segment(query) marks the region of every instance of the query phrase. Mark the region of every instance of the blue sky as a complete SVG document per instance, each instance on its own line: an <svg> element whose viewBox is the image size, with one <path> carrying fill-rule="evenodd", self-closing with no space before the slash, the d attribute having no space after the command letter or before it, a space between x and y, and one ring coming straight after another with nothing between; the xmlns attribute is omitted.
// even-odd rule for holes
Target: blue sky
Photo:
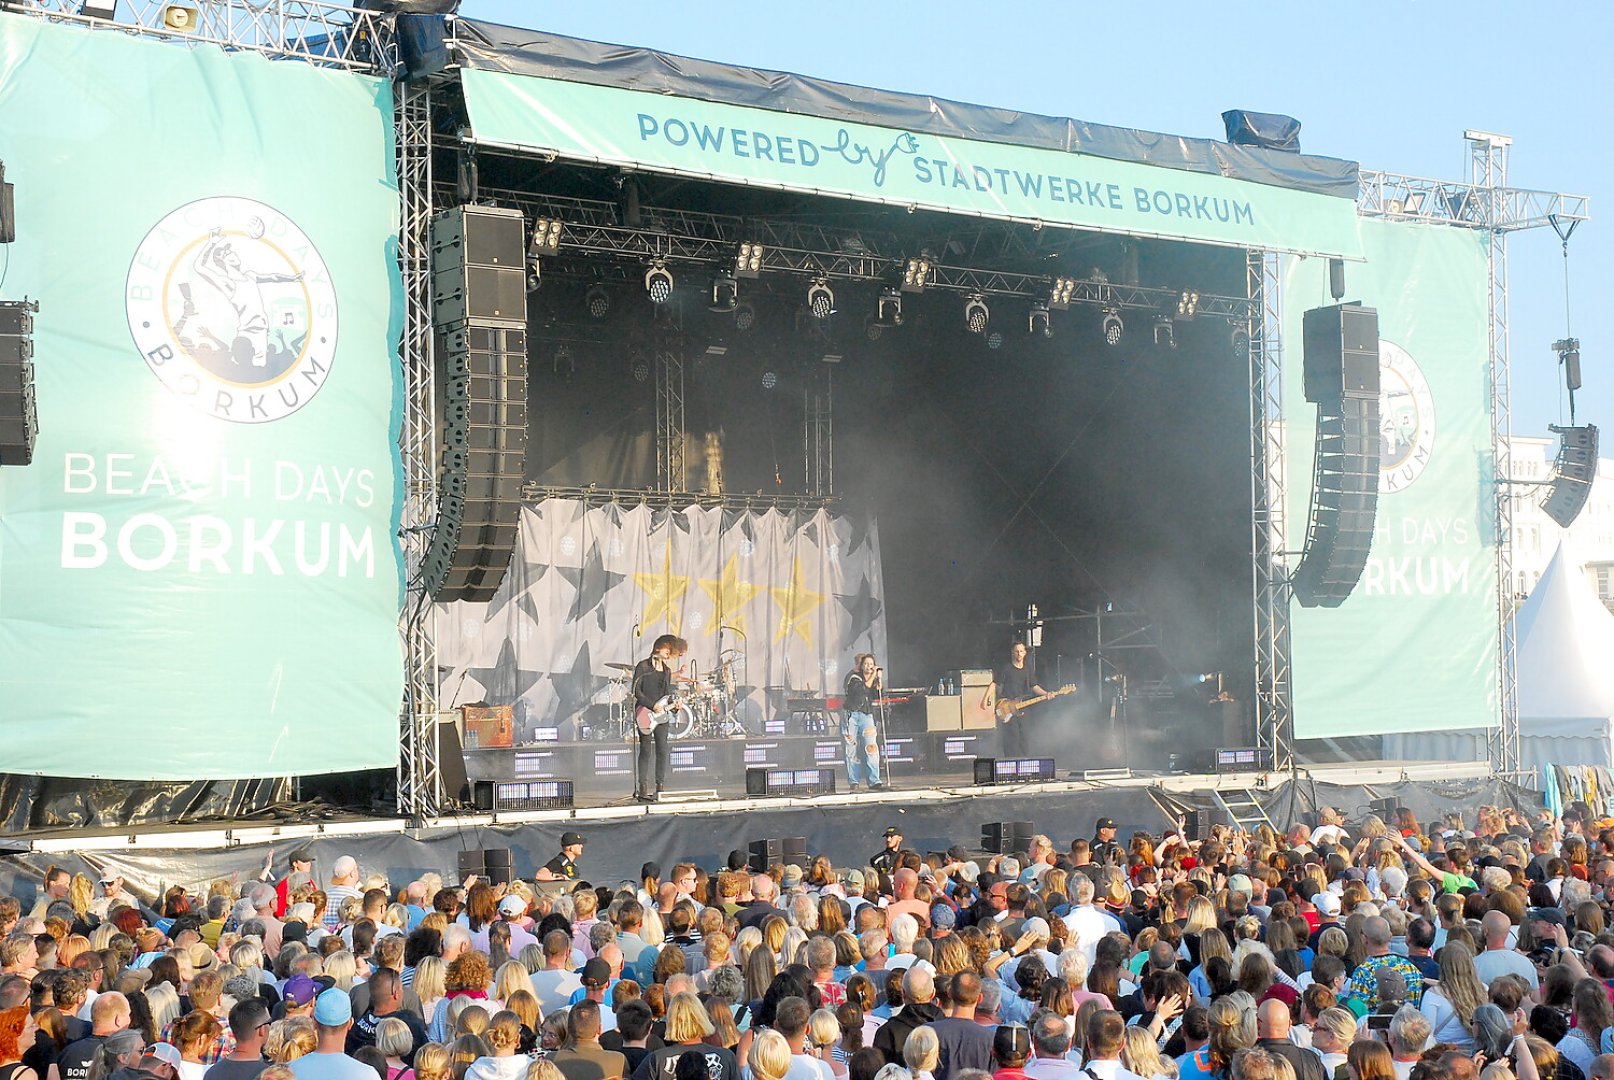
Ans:
<svg viewBox="0 0 1614 1080"><path fill-rule="evenodd" d="M1614 344L1614 305L1603 291L1614 285L1614 240L1599 215L1613 214L1614 131L1607 109L1614 92L1607 47L1614 38L1614 5L1552 2L1366 5L1268 3L1085 5L932 3L926 5L855 3L695 5L601 1L552 6L526 0L463 0L462 15L592 39L1014 109L1190 136L1221 137L1221 111L1239 107L1300 118L1305 152L1355 159L1368 168L1453 180L1464 177L1468 127L1511 135L1511 185L1591 195L1594 220L1581 225L1570 242L1571 328L1582 343L1585 388L1576 396L1579 421L1614 424L1614 370L1602 357ZM1546 227L1510 239L1514 431L1545 435L1547 424L1567 420L1552 342L1565 335L1563 262L1557 237Z"/></svg>

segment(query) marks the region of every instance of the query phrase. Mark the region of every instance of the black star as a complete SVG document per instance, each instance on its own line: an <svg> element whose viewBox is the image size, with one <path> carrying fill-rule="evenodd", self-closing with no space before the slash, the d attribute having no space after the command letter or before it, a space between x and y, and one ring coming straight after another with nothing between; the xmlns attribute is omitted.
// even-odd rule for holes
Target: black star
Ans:
<svg viewBox="0 0 1614 1080"><path fill-rule="evenodd" d="M736 527L745 540L754 541L755 537L754 526L754 516L748 512L733 510L724 510L722 514L721 529L722 534L726 536Z"/></svg>
<svg viewBox="0 0 1614 1080"><path fill-rule="evenodd" d="M551 672L549 676L557 694L556 709L553 721L558 726L573 720L590 705L595 694L607 680L592 673L590 646L586 643L581 647L570 672Z"/></svg>
<svg viewBox="0 0 1614 1080"><path fill-rule="evenodd" d="M805 525L800 527L799 532L800 536L804 538L810 543L816 545L819 541L819 531L817 521L813 518L807 518Z"/></svg>
<svg viewBox="0 0 1614 1080"><path fill-rule="evenodd" d="M870 578L864 575L856 593L849 595L836 594L836 598L845 610L850 620L849 631L843 639L854 645L870 631L873 622L880 617L883 610L881 600L874 595ZM872 649L873 641L871 636L868 643Z"/></svg>
<svg viewBox="0 0 1614 1080"><path fill-rule="evenodd" d="M485 615L486 621L491 624L511 601L537 625L540 623L533 591L551 567L545 563L523 563L510 568L493 600L488 603Z"/></svg>
<svg viewBox="0 0 1614 1080"><path fill-rule="evenodd" d="M625 575L611 573L605 569L598 542L590 544L588 554L582 566L577 568L557 567L558 573L576 589L576 596L568 617L569 624L579 622L585 615L595 613L600 630L605 630L604 600L607 594L625 579Z"/></svg>
<svg viewBox="0 0 1614 1080"><path fill-rule="evenodd" d="M848 533L846 540L841 544L841 554L843 558L855 554L869 539L870 532L868 516L863 515L852 515L839 519L838 523L844 526Z"/></svg>
<svg viewBox="0 0 1614 1080"><path fill-rule="evenodd" d="M464 679L456 686L452 673L445 681L445 699L456 705L466 704L474 700L475 689L469 684L473 681L482 687L481 699L495 705L514 704L528 693L544 677L542 672L521 670L513 641L507 636L503 642L497 659L490 668L469 668L462 672Z"/></svg>

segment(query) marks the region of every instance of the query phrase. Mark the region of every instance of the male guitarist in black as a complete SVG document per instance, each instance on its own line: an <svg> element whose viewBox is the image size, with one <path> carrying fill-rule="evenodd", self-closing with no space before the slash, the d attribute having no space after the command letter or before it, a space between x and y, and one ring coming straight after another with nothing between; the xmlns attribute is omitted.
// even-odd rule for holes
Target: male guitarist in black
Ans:
<svg viewBox="0 0 1614 1080"><path fill-rule="evenodd" d="M675 635L663 634L655 640L650 656L634 667L632 687L638 744L636 770L637 777L635 799L641 802L659 801L668 762L668 734L666 721L673 706L674 682L677 677L676 660L686 649L686 643ZM654 789L649 788L653 771Z"/></svg>
<svg viewBox="0 0 1614 1080"><path fill-rule="evenodd" d="M1020 641L1012 646L1008 665L994 672L993 681L982 696L979 707L982 711L993 712L995 702L1012 702L1049 693L1037 683L1035 663L1029 656L1027 646ZM1028 756L1029 751L1025 734L1025 715L1010 710L1007 716L998 715L1001 754L1005 757L1015 758Z"/></svg>

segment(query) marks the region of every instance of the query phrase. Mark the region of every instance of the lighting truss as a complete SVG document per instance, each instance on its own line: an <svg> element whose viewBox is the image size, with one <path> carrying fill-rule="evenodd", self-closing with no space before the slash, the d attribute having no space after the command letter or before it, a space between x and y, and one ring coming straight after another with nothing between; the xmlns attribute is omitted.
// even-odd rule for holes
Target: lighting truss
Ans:
<svg viewBox="0 0 1614 1080"><path fill-rule="evenodd" d="M238 0L186 0L184 6L196 12L195 22L186 28L173 25L164 17L172 4L163 0L126 0L117 7L117 19L109 21L84 12L84 0L4 0L0 8L53 21L98 27L190 45L212 44L233 51L254 51L274 58L299 60L319 66L375 72L391 76L396 59L393 14L314 0L277 0L267 3Z"/></svg>

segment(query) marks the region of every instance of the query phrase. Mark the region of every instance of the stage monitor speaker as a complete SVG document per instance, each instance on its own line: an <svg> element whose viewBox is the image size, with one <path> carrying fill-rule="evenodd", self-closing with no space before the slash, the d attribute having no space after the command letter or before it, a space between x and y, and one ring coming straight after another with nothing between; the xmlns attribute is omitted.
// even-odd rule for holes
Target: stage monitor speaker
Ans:
<svg viewBox="0 0 1614 1080"><path fill-rule="evenodd" d="M751 797L762 797L767 795L767 776L769 769L762 767L750 767L745 770L745 778L746 796Z"/></svg>
<svg viewBox="0 0 1614 1080"><path fill-rule="evenodd" d="M986 852L1000 854L1013 854L1029 850L1031 839L1035 833L1033 822L993 822L983 823L981 827L981 846Z"/></svg>
<svg viewBox="0 0 1614 1080"><path fill-rule="evenodd" d="M26 301L0 301L0 466L24 466L32 463L38 435L38 422L33 359L33 317L38 309L37 303Z"/></svg>
<svg viewBox="0 0 1614 1080"><path fill-rule="evenodd" d="M526 249L525 220L519 209L464 205L440 212L430 222L434 319L439 328L469 322L515 329L526 328Z"/></svg>
<svg viewBox="0 0 1614 1080"><path fill-rule="evenodd" d="M438 743L438 759L443 795L446 799L459 803L469 803L472 798L460 736L454 713L440 713L436 724Z"/></svg>
<svg viewBox="0 0 1614 1080"><path fill-rule="evenodd" d="M481 849L471 849L458 851L458 860L459 880L462 885L470 876L474 875L480 879L485 879L487 872L484 853Z"/></svg>
<svg viewBox="0 0 1614 1080"><path fill-rule="evenodd" d="M483 854L489 882L493 884L509 884L512 880L512 854L510 848L497 847L484 849Z"/></svg>
<svg viewBox="0 0 1614 1080"><path fill-rule="evenodd" d="M1303 372L1306 398L1317 405L1313 481L1309 519L1303 551L1291 579L1295 598L1304 607L1337 607L1345 601L1360 579L1371 548L1377 509L1383 436L1378 407L1380 390L1377 311L1353 303L1305 311Z"/></svg>
<svg viewBox="0 0 1614 1080"><path fill-rule="evenodd" d="M770 866L783 864L783 845L781 840L777 838L752 840L748 846L748 868L754 873L765 873Z"/></svg>
<svg viewBox="0 0 1614 1080"><path fill-rule="evenodd" d="M1549 425L1550 429L1560 437L1560 447L1554 466L1549 492L1542 504L1542 510L1560 526L1568 528L1580 514L1589 497L1598 469L1599 431L1595 425L1568 427Z"/></svg>
<svg viewBox="0 0 1614 1080"><path fill-rule="evenodd" d="M1373 813L1387 824L1391 823L1398 804L1396 799L1386 797L1373 799L1371 803Z"/></svg>
<svg viewBox="0 0 1614 1080"><path fill-rule="evenodd" d="M491 813L496 809L494 781L481 780L470 782L469 786L471 794L470 805L476 812Z"/></svg>
<svg viewBox="0 0 1614 1080"><path fill-rule="evenodd" d="M805 870L807 866L807 856L806 841L804 837L786 837L781 840L783 864L788 865L795 865Z"/></svg>

